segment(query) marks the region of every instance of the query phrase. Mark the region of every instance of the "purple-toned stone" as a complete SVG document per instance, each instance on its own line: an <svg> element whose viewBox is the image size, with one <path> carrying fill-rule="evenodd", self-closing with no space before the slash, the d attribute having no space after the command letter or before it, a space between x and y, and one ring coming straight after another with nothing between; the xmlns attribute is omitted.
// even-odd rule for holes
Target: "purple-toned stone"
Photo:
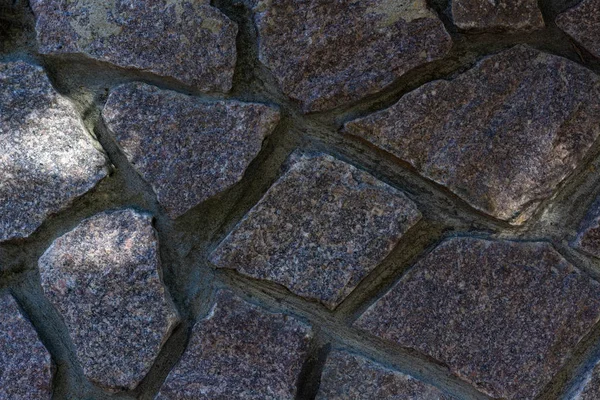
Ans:
<svg viewBox="0 0 600 400"><path fill-rule="evenodd" d="M111 92L103 111L104 120L135 169L152 185L159 201L171 218L176 218L203 201L220 193L239 181L250 163L260 151L263 139L273 131L279 120L278 110L262 104L233 101L206 102L201 99L141 83L121 85Z"/></svg>
<svg viewBox="0 0 600 400"><path fill-rule="evenodd" d="M576 168L600 133L600 78L589 70L564 58L544 53L525 46L518 46L482 60L473 68L450 81L440 80L426 84L404 96L392 107L346 124L345 129L349 133L363 138L409 163L423 176L445 186L468 202L473 207L500 219L519 225L531 216L542 201L550 197L560 183Z"/></svg>
<svg viewBox="0 0 600 400"><path fill-rule="evenodd" d="M405 232L422 217L414 203L400 192L366 173L344 162L324 154L304 155L295 152L288 169L209 257L217 267L235 269L245 275L282 284L295 294L320 301L330 308L335 308L392 250Z"/></svg>
<svg viewBox="0 0 600 400"><path fill-rule="evenodd" d="M51 357L41 342L32 325L22 315L14 299L8 294L0 294L0 400L50 400L52 392L52 374Z"/></svg>
<svg viewBox="0 0 600 400"><path fill-rule="evenodd" d="M215 306L207 318L197 322L193 329L191 340L178 365L171 371L158 395L157 400L210 400L217 399L262 400L266 399L289 400L295 399L298 377L308 352L309 343L312 333L310 327L295 319L282 314L275 314L264 311L258 307L244 301L229 291L221 290L217 293Z"/></svg>
<svg viewBox="0 0 600 400"><path fill-rule="evenodd" d="M56 92L41 67L19 61L0 64L0 242L8 240L28 237L40 226L47 216L62 210L69 206L73 200L90 190L107 174L106 159L98 144L85 130L79 116L71 103Z"/></svg>
<svg viewBox="0 0 600 400"><path fill-rule="evenodd" d="M573 244L574 247L579 249L596 257L600 258L600 198L598 198L592 205L581 223L579 229L578 234Z"/></svg>
<svg viewBox="0 0 600 400"><path fill-rule="evenodd" d="M376 93L413 68L443 57L451 49L451 40L441 21L427 6L425 1L365 0L360 2L348 0L335 1L313 0L299 2L294 0L254 0L255 22L258 28L260 61L271 70L285 94L301 102L304 111L319 111L329 109L355 101L367 95Z"/></svg>
<svg viewBox="0 0 600 400"><path fill-rule="evenodd" d="M32 0L31 5L36 17L36 30L40 53L53 55L68 54L83 54L94 59L114 64L126 68L133 68L176 79L203 91L217 91L226 92L231 89L236 57L236 46L237 26L216 8L210 6L210 0L146 0L142 1L100 0Z"/></svg>
<svg viewBox="0 0 600 400"><path fill-rule="evenodd" d="M576 6L558 15L556 19L557 26L578 42L588 51L596 57L600 58L600 0L583 0Z"/></svg>
<svg viewBox="0 0 600 400"><path fill-rule="evenodd" d="M496 1L484 0L452 0L452 14L454 22L459 28L466 30L473 30L523 32L528 32L544 28L544 21L536 0L500 0Z"/></svg>
<svg viewBox="0 0 600 400"><path fill-rule="evenodd" d="M534 399L571 355L575 346L600 319L600 285L570 264L547 243L496 241L468 238L454 238L445 241L420 261L381 299L374 304L355 322L355 326L382 338L419 351L447 365L452 372L494 398L519 399Z"/></svg>
<svg viewBox="0 0 600 400"><path fill-rule="evenodd" d="M572 400L596 400L600 399L600 363L597 363L592 370L583 385L580 392Z"/></svg>
<svg viewBox="0 0 600 400"><path fill-rule="evenodd" d="M158 242L151 223L151 217L131 210L121 210L101 213L80 223L76 228L57 239L39 260L42 286L46 295L62 315L71 335L80 362L87 377L100 385L111 389L134 388L147 373L167 336L177 320L177 315L159 278L159 267Z"/></svg>

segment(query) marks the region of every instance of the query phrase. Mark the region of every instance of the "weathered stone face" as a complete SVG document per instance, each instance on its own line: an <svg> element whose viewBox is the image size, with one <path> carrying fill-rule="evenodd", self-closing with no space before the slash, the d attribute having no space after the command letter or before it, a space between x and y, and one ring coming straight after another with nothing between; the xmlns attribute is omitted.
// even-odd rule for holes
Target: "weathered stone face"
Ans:
<svg viewBox="0 0 600 400"><path fill-rule="evenodd" d="M354 101L380 90L413 68L444 56L451 48L451 40L442 23L432 11L428 9L424 0L411 1L369 0L359 2L347 0L340 1L312 0L299 2L294 0L265 0L255 2L255 21L258 28L259 42L259 58L274 74L284 92L301 103L305 111L321 111Z"/></svg>
<svg viewBox="0 0 600 400"><path fill-rule="evenodd" d="M79 53L98 60L108 62L122 67L139 69L175 79L204 91L230 91L236 59L235 41L238 27L218 10L210 6L210 0L150 0L140 1L118 0L31 0L31 6L36 16L36 28L40 53L53 55Z"/></svg>
<svg viewBox="0 0 600 400"><path fill-rule="evenodd" d="M587 50L595 56L600 57L600 0L583 0L574 7L560 14L556 19L556 23L560 29L564 31L578 42Z"/></svg>
<svg viewBox="0 0 600 400"><path fill-rule="evenodd" d="M84 221L73 230L57 239L39 260L41 280L45 294L61 314L69 330L85 375L94 382L111 389L124 388L134 388L149 370L164 340L176 321L177 315L167 298L167 294L159 279L158 243L151 222L151 217L129 210L122 210L102 213Z"/></svg>
<svg viewBox="0 0 600 400"><path fill-rule="evenodd" d="M411 164L420 174L448 188L468 202L472 206L497 218L519 224L528 219L542 201L552 195L557 186L580 162L600 132L600 79L590 71L566 59L540 52L524 46L519 46L483 59L473 68L450 81L436 81L426 84L402 97L394 106L366 117L347 123L345 128L347 132L365 139Z"/></svg>
<svg viewBox="0 0 600 400"><path fill-rule="evenodd" d="M227 189L240 180L249 164L260 151L263 139L272 132L279 120L279 112L263 104L230 101L206 102L196 98L141 83L121 85L111 93L103 111L103 118L134 167L153 187L161 204L172 218L176 218L203 201Z"/></svg>
<svg viewBox="0 0 600 400"><path fill-rule="evenodd" d="M0 64L0 241L28 237L40 226L47 216L65 208L77 197L92 189L107 173L105 157L99 146L86 132L73 106L54 90L42 68L18 61Z"/></svg>
<svg viewBox="0 0 600 400"><path fill-rule="evenodd" d="M235 269L243 274L280 283L297 295L318 300L333 309L349 294L364 277L378 265L393 248L404 233L422 217L414 204L399 191L348 164L326 155L302 155L294 152L289 169L273 186L211 255L211 261L219 267Z"/></svg>
<svg viewBox="0 0 600 400"><path fill-rule="evenodd" d="M178 365L171 371L158 395L157 400L182 400L187 399L202 400L222 399L259 400L266 399L291 400L296 398L296 382L308 350L308 343L312 334L310 327L299 321L281 314L272 314L242 300L229 291L221 290L216 295L216 303L209 317L196 323L188 346Z"/></svg>
<svg viewBox="0 0 600 400"><path fill-rule="evenodd" d="M490 241L467 238L453 238L444 242L421 260L381 299L372 306L355 322L356 326L382 338L422 352L447 365L457 375L491 396L512 399L533 399L558 371L572 353L573 348L600 318L600 285L568 263L550 245L543 243L522 243L506 241Z"/></svg>
<svg viewBox="0 0 600 400"><path fill-rule="evenodd" d="M572 399L576 400L597 400L600 396L600 364L596 364L581 391L577 396Z"/></svg>
<svg viewBox="0 0 600 400"><path fill-rule="evenodd" d="M573 246L587 253L600 258L600 198L598 198L591 206L580 225L577 237L573 242Z"/></svg>
<svg viewBox="0 0 600 400"><path fill-rule="evenodd" d="M544 21L536 0L501 0L497 1L481 0L452 0L452 15L454 22L459 28L467 30L504 31L516 32L520 31L524 32L537 30L544 28Z"/></svg>
<svg viewBox="0 0 600 400"><path fill-rule="evenodd" d="M38 336L32 325L23 317L12 297L7 294L0 294L0 399L13 400L50 400L52 392L52 384L51 361L50 355L40 341Z"/></svg>

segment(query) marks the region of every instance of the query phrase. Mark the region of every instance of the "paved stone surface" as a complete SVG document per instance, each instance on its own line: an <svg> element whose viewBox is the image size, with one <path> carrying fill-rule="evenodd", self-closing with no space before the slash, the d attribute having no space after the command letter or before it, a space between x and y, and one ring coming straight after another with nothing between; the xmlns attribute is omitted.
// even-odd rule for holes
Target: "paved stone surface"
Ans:
<svg viewBox="0 0 600 400"><path fill-rule="evenodd" d="M580 225L578 234L573 244L573 246L596 257L600 258L600 198L598 198L591 206Z"/></svg>
<svg viewBox="0 0 600 400"><path fill-rule="evenodd" d="M451 48L451 40L442 23L432 11L428 9L424 0L409 1L377 0L354 1L348 0L335 1L313 0L299 2L294 0L255 1L255 21L258 27L259 43L259 58L274 74L284 92L291 97L300 101L305 111L320 111L351 102L380 90L413 68L444 56Z"/></svg>
<svg viewBox="0 0 600 400"><path fill-rule="evenodd" d="M91 0L32 0L31 5L36 17L36 29L40 53L54 55L80 53L92 58L127 68L134 68L173 78L204 91L228 91L231 87L236 58L236 44L237 26L218 10L210 5L210 0L159 0L131 1L109 0L105 1Z"/></svg>
<svg viewBox="0 0 600 400"><path fill-rule="evenodd" d="M77 354L87 377L101 385L112 389L123 388L134 388L147 372L167 335L177 319L177 315L167 299L167 294L159 279L158 242L151 224L151 217L131 210L118 210L99 214L82 222L76 228L57 239L39 260L42 285L46 295L62 315L76 348Z"/></svg>
<svg viewBox="0 0 600 400"><path fill-rule="evenodd" d="M581 392L576 395L573 400L596 400L600 398L600 364L596 364L587 380L584 385Z"/></svg>
<svg viewBox="0 0 600 400"><path fill-rule="evenodd" d="M365 358L342 351L332 351L328 357L322 376L318 394L316 400L372 400L376 399L397 400L450 400L454 398L443 393L436 388L421 382L407 375L391 370Z"/></svg>
<svg viewBox="0 0 600 400"><path fill-rule="evenodd" d="M21 314L14 299L8 294L0 294L0 400L49 400L51 396L52 375L51 370L51 357L40 341L38 336L32 325Z"/></svg>
<svg viewBox="0 0 600 400"><path fill-rule="evenodd" d="M171 371L159 393L157 400L198 400L207 399L276 400L295 399L298 376L307 354L311 331L307 325L282 314L272 314L242 300L227 290L221 290L217 293L215 306L207 319L198 321L194 327L191 340L178 365Z"/></svg>
<svg viewBox="0 0 600 400"><path fill-rule="evenodd" d="M578 42L587 50L595 56L600 58L600 0L583 0L576 6L558 15L556 19L556 23L560 29L564 31Z"/></svg>
<svg viewBox="0 0 600 400"><path fill-rule="evenodd" d="M208 103L197 98L139 83L120 86L111 93L103 111L104 120L125 152L129 160L145 179L153 186L159 200L172 218L176 218L201 202L223 191L239 181L250 163L260 150L263 139L272 132L279 120L279 112L263 104L222 101Z"/></svg>
<svg viewBox="0 0 600 400"><path fill-rule="evenodd" d="M301 296L319 300L330 308L335 308L356 286L359 282L383 260L407 230L422 217L414 204L399 191L346 163L323 154L307 155L293 154L290 167L211 255L211 261L219 267L233 268L246 275L279 283Z"/></svg>
<svg viewBox="0 0 600 400"><path fill-rule="evenodd" d="M76 198L94 187L106 174L106 160L97 143L86 133L74 108L67 100L54 91L42 68L22 62L0 63L0 172L0 241L27 237L39 227L47 216L65 208Z"/></svg>
<svg viewBox="0 0 600 400"><path fill-rule="evenodd" d="M452 0L452 14L454 22L459 28L467 30L506 31L516 32L521 31L525 32L532 31L544 28L544 21L536 0L501 0L497 1L481 0Z"/></svg>
<svg viewBox="0 0 600 400"><path fill-rule="evenodd" d="M570 61L523 46L518 46L482 60L473 68L451 81L440 80L426 84L404 96L392 107L346 124L346 132L365 139L408 162L422 175L447 187L474 207L500 219L519 224L528 219L542 201L551 196L559 183L578 165L600 132L600 79L590 71Z"/></svg>
<svg viewBox="0 0 600 400"><path fill-rule="evenodd" d="M512 399L533 399L550 380L569 356L573 348L600 318L600 285L568 263L549 244L502 241L495 242L469 238L454 238L444 242L419 262L386 295L367 310L354 325L383 338L420 351L448 365L454 373L491 396Z"/></svg>

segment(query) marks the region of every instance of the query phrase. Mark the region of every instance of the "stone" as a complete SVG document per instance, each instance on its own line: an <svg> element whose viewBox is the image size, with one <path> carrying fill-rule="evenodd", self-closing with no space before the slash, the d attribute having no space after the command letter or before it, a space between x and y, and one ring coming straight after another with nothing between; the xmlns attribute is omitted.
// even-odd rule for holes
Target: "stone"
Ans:
<svg viewBox="0 0 600 400"><path fill-rule="evenodd" d="M350 165L327 155L293 153L288 169L224 240L210 256L210 261L218 267L235 269L245 275L282 284L297 295L318 300L331 309L335 308L392 250L405 232L422 217L414 203L399 191Z"/></svg>
<svg viewBox="0 0 600 400"><path fill-rule="evenodd" d="M207 102L203 100L141 83L121 85L111 92L102 113L105 122L130 161L143 178L152 185L160 203L164 207L171 218L177 218L194 206L234 185L241 179L246 169L261 149L263 139L273 131L279 120L279 111L262 104L227 101Z"/></svg>
<svg viewBox="0 0 600 400"><path fill-rule="evenodd" d="M50 400L52 393L52 368L50 355L41 342L31 323L22 316L14 299L8 294L0 294L0 400Z"/></svg>
<svg viewBox="0 0 600 400"><path fill-rule="evenodd" d="M445 56L452 46L451 38L436 14L427 7L425 0L365 0L360 2L349 0L332 1L322 0L310 0L299 2L295 0L254 0L255 22L257 26L259 42L259 59L274 75L285 94L300 102L305 112L322 111L350 103L381 90L412 69Z"/></svg>
<svg viewBox="0 0 600 400"><path fill-rule="evenodd" d="M0 242L28 237L39 227L47 217L68 207L74 199L89 191L107 174L107 160L99 145L86 131L73 105L54 90L48 78L41 67L18 61L0 64L0 172Z"/></svg>
<svg viewBox="0 0 600 400"><path fill-rule="evenodd" d="M254 305L244 301L227 290L219 290L216 296L216 302L209 316L205 319L197 322L193 329L190 342L180 361L169 374L156 400L211 400L215 399L264 400L291 400L296 398L296 383L308 351L312 331L309 326L291 317L267 312Z"/></svg>
<svg viewBox="0 0 600 400"><path fill-rule="evenodd" d="M590 372L580 392L572 400L596 400L600 398L600 363L597 363Z"/></svg>
<svg viewBox="0 0 600 400"><path fill-rule="evenodd" d="M419 261L390 291L373 304L353 325L384 339L425 354L448 366L452 372L491 397L522 400L535 398L572 354L575 346L600 319L600 285L570 264L547 243L498 241L469 238L453 238L445 241Z"/></svg>
<svg viewBox="0 0 600 400"><path fill-rule="evenodd" d="M404 400L449 400L454 399L434 387L419 381L410 376L389 369L365 358L343 351L332 351L328 357L324 368L318 393L316 397L317 400L371 400L375 399Z"/></svg>
<svg viewBox="0 0 600 400"><path fill-rule="evenodd" d="M556 21L557 26L574 39L589 52L596 57L600 58L600 0L583 0L574 7L567 10L557 16Z"/></svg>
<svg viewBox="0 0 600 400"><path fill-rule="evenodd" d="M127 209L100 213L83 221L74 229L55 240L38 261L42 286L45 294L61 314L69 330L79 360L87 377L99 385L113 390L134 388L147 373L160 349L177 320L177 315L159 278L160 265L157 239L151 223L151 216Z"/></svg>
<svg viewBox="0 0 600 400"><path fill-rule="evenodd" d="M583 251L596 257L600 258L600 197L594 201L580 225L577 236L573 243L573 247Z"/></svg>
<svg viewBox="0 0 600 400"><path fill-rule="evenodd" d="M361 137L407 162L425 177L449 189L475 208L497 218L518 225L530 218L541 202L552 196L556 188L580 163L600 132L600 78L587 69L564 58L544 53L525 46L516 47L484 58L473 68L449 81L441 80L430 82L405 95L392 107L345 124L346 133Z"/></svg>
<svg viewBox="0 0 600 400"><path fill-rule="evenodd" d="M231 89L236 57L236 46L237 26L216 8L210 6L210 0L148 0L144 1L92 0L31 0L31 6L36 18L36 30L40 53L49 55L82 54L93 59L113 64L125 68L131 68L151 72L161 76L172 78L203 91L227 92Z"/></svg>
<svg viewBox="0 0 600 400"><path fill-rule="evenodd" d="M529 32L541 29L545 26L541 11L536 0L502 0L498 1L478 0L452 0L452 15L455 25L459 28L465 30L492 31L523 32Z"/></svg>

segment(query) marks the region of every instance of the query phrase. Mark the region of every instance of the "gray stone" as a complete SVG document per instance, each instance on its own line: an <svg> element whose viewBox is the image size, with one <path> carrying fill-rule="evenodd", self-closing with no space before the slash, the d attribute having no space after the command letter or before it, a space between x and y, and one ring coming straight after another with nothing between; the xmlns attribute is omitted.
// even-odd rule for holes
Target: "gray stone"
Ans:
<svg viewBox="0 0 600 400"><path fill-rule="evenodd" d="M525 46L518 46L482 60L473 68L450 81L442 80L430 82L405 95L392 107L346 124L346 132L363 138L411 164L420 174L448 188L468 202L472 206L497 218L519 225L530 217L542 201L550 197L560 182L574 170L600 133L600 78L587 69L563 58L543 53Z"/></svg>
<svg viewBox="0 0 600 400"><path fill-rule="evenodd" d="M99 144L87 134L79 117L71 103L54 90L42 68L18 61L0 64L0 172L0 241L28 237L39 227L48 215L64 209L77 197L92 189L107 173L105 155L99 150Z"/></svg>
<svg viewBox="0 0 600 400"><path fill-rule="evenodd" d="M38 336L32 325L22 316L14 299L9 294L0 294L0 400L50 400L52 391L52 384L51 357L40 341Z"/></svg>
<svg viewBox="0 0 600 400"><path fill-rule="evenodd" d="M126 68L134 68L173 78L204 91L230 91L236 59L236 44L237 26L218 10L210 5L210 0L156 0L134 1L112 0L31 0L31 5L36 17L36 29L40 53L54 55L80 53L97 60L108 62Z"/></svg>
<svg viewBox="0 0 600 400"><path fill-rule="evenodd" d="M600 397L600 362L594 366L594 367L587 378L580 392L572 400L598 400Z"/></svg>
<svg viewBox="0 0 600 400"><path fill-rule="evenodd" d="M119 210L99 214L82 222L73 230L58 238L39 260L42 287L46 295L62 315L69 330L85 375L94 382L111 389L134 388L148 371L162 344L177 320L177 315L159 278L159 267L158 242L151 224L151 217L131 210Z"/></svg>
<svg viewBox="0 0 600 400"><path fill-rule="evenodd" d="M600 258L600 196L591 206L580 225L577 236L573 243L573 247L577 248L596 257Z"/></svg>
<svg viewBox="0 0 600 400"><path fill-rule="evenodd" d="M328 357L322 376L319 391L316 397L317 400L421 400L451 400L452 398L434 387L419 381L410 376L391 370L365 358L342 351L332 351Z"/></svg>
<svg viewBox="0 0 600 400"><path fill-rule="evenodd" d="M459 28L467 30L506 31L516 32L519 31L525 32L532 31L544 28L544 21L536 0L501 0L497 1L481 0L452 0L452 14L454 22Z"/></svg>
<svg viewBox="0 0 600 400"><path fill-rule="evenodd" d="M381 299L374 304L355 322L356 326L382 338L419 351L445 364L458 376L492 397L523 400L535 398L573 353L573 348L600 318L600 285L567 262L547 243L496 241L468 238L454 238L445 241L420 261Z"/></svg>
<svg viewBox="0 0 600 400"><path fill-rule="evenodd" d="M301 102L305 111L321 111L352 102L370 94L376 93L413 68L443 57L451 49L451 40L442 23L432 11L428 9L425 0L407 1L386 0L342 1L316 0L299 1L293 0L255 0L255 21L258 28L260 61L272 71L284 93Z"/></svg>
<svg viewBox="0 0 600 400"><path fill-rule="evenodd" d="M171 371L158 395L157 400L220 400L231 399L250 400L291 400L296 398L296 383L309 347L309 343L312 333L310 327L295 319L282 314L272 314L242 300L229 291L219 290L214 308L207 318L197 322L193 329L191 340L178 365Z"/></svg>
<svg viewBox="0 0 600 400"><path fill-rule="evenodd" d="M103 118L135 169L152 185L160 202L172 218L176 218L201 202L223 191L239 181L250 163L260 150L263 139L272 132L279 120L279 112L263 104L228 101L206 102L197 98L161 89L141 83L121 85L111 92L103 111Z"/></svg>
<svg viewBox="0 0 600 400"><path fill-rule="evenodd" d="M413 203L399 191L350 165L326 155L302 155L294 152L289 168L210 256L211 261L220 268L232 268L251 277L273 281L283 285L297 295L319 300L330 308L334 308L356 287L358 283L386 257L406 231L422 217Z"/></svg>
<svg viewBox="0 0 600 400"><path fill-rule="evenodd" d="M583 0L576 6L558 15L556 19L557 26L573 38L592 54L596 57L600 58L600 0Z"/></svg>

